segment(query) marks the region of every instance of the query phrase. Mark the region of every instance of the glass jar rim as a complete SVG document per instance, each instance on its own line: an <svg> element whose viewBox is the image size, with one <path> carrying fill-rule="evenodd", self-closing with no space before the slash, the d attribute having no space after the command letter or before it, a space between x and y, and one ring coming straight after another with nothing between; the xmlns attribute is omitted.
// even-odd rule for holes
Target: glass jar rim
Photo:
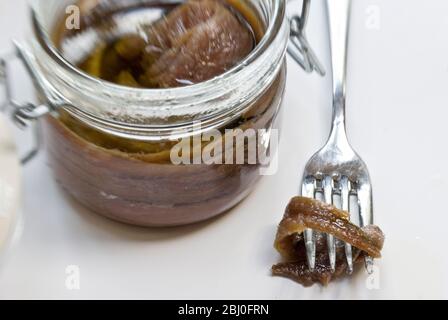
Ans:
<svg viewBox="0 0 448 320"><path fill-rule="evenodd" d="M126 105L126 115L133 115L129 117L123 117L123 110L114 111L106 110L107 104L103 108L97 103L94 110L83 106L76 106L76 100L68 98L68 111L88 123L110 133L135 131L132 129L139 129L144 136L150 131L160 131L165 128L172 129L173 123L166 124L160 123L138 123L137 117L148 113L161 114L169 108L172 112L183 114L202 112L201 116L189 120L184 123L174 124L178 128L192 127L193 121L200 121L212 118L218 119L223 111L217 105L214 110L207 110L205 104L200 105L204 100L217 102L228 95L234 85L244 77L251 77L253 82L266 82L263 88L259 88L260 92L265 89L269 81L263 81L248 74L247 68L257 63L261 66L260 59L279 37L286 36L286 38L277 49L276 70L266 67L263 76L270 77L271 82L275 74L280 68L279 60L283 60L289 35L289 25L286 21L286 0L267 0L271 6L266 30L262 38L253 51L241 62L226 72L210 80L183 87L160 89L135 88L119 85L96 78L86 73L72 64L62 56L51 40L49 33L39 19L39 14L32 7L32 21L38 48L48 59L38 59L42 67L46 63L41 60L48 60L47 70L51 70L52 75L48 75L51 84L59 91L56 82L81 86L76 89L80 92L98 88L119 100L136 99L144 103L138 106L132 104ZM171 101L171 106L165 105L165 101ZM230 111L237 112L234 107L233 110L227 110L227 115ZM265 58L265 63L270 60Z"/></svg>

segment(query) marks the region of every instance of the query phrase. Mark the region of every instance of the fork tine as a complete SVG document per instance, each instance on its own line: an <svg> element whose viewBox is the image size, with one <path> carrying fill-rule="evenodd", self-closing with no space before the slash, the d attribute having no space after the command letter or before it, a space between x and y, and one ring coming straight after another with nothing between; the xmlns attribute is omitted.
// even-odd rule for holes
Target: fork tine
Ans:
<svg viewBox="0 0 448 320"><path fill-rule="evenodd" d="M310 271L314 271L315 266L316 254L316 244L314 238L314 231L311 229L306 229L304 233L304 238L306 249L307 258L308 264Z"/></svg>
<svg viewBox="0 0 448 320"><path fill-rule="evenodd" d="M328 250L330 265L331 268L334 273L336 266L336 243L333 235L327 234L326 234ZM323 185L324 197L325 202L329 204L333 204L333 181L331 177L329 176L325 176L323 182L322 180Z"/></svg>
<svg viewBox="0 0 448 320"><path fill-rule="evenodd" d="M314 271L315 266L316 250L316 243L314 237L314 233L312 229L306 229L304 233L304 238L306 249L307 260L310 271ZM305 177L302 186L302 196L310 198L314 198L315 194L315 179L311 177Z"/></svg>
<svg viewBox="0 0 448 320"><path fill-rule="evenodd" d="M330 263L330 265L332 272L335 272L336 266L336 242L334 236L330 234L326 234L327 240L328 251Z"/></svg>
<svg viewBox="0 0 448 320"><path fill-rule="evenodd" d="M374 270L374 259L370 256L365 256L365 267L367 271L368 274L373 274Z"/></svg>
<svg viewBox="0 0 448 320"><path fill-rule="evenodd" d="M363 183L361 182L357 184L356 188L358 200L359 214L360 227L363 227L367 225L373 224L373 218L372 195L372 191L369 183ZM371 274L373 273L373 269L374 261L372 257L366 256L365 259L365 266L368 273Z"/></svg>
<svg viewBox="0 0 448 320"><path fill-rule="evenodd" d="M349 181L347 176L342 176L340 180L341 203L341 208L343 211L350 212L349 197L350 196L349 191ZM347 272L350 274L353 272L353 264L352 247L349 243L345 243L345 251L347 264L348 268Z"/></svg>

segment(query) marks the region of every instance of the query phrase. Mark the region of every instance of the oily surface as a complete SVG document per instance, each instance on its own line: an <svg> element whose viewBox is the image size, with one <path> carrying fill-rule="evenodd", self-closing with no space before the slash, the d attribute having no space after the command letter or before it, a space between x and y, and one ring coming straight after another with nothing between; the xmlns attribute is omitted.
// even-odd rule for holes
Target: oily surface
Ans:
<svg viewBox="0 0 448 320"><path fill-rule="evenodd" d="M331 272L325 235L317 233L316 246L316 266L313 272L309 270L307 263L303 232L307 227L317 231L332 234L336 238L353 245L353 259L355 264L361 262L364 255L367 254L374 258L380 258L384 240L384 233L376 226L372 225L360 228L348 221L348 213L340 210L335 207L316 200L302 197L294 197L288 205L283 218L279 225L275 243L275 247L286 261L273 266L272 270L274 275L289 277L305 286L309 286L315 283L328 284L330 281L346 274L347 266L343 242L337 241L336 260L336 272Z"/></svg>
<svg viewBox="0 0 448 320"><path fill-rule="evenodd" d="M141 26L143 34L131 34L123 36L109 43L100 43L89 57L79 65L81 69L94 76L119 84L134 87L157 88L167 88L183 86L206 81L226 72L245 58L253 49L255 45L255 38L250 26L239 13L229 6L218 0L190 0L185 3L174 8L166 16L151 24Z"/></svg>

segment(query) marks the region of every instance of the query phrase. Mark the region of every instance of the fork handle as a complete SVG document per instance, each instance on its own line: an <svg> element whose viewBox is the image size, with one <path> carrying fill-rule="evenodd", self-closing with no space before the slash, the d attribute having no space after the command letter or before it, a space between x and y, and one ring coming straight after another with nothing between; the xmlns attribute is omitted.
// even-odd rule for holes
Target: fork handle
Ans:
<svg viewBox="0 0 448 320"><path fill-rule="evenodd" d="M351 0L327 0L327 11L329 24L329 28L333 79L333 129L341 128L345 130L345 101L346 79L347 52L348 46L348 34L351 6Z"/></svg>

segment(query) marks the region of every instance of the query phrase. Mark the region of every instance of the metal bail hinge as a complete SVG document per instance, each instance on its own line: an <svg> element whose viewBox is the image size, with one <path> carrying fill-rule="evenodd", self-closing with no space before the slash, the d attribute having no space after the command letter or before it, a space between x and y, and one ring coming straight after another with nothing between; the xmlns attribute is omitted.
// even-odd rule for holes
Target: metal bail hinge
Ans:
<svg viewBox="0 0 448 320"><path fill-rule="evenodd" d="M9 113L13 122L21 129L31 127L32 137L34 141L32 147L20 159L22 164L25 164L35 157L41 147L41 139L38 120L40 118L51 111L50 108L45 105L38 105L31 103L19 103L12 97L11 84L11 80L8 73L8 62L13 59L18 58L24 61L24 58L20 55L20 52L6 56L0 58L0 113Z"/></svg>
<svg viewBox="0 0 448 320"><path fill-rule="evenodd" d="M309 14L311 0L303 0L302 10L301 15L295 15L290 18L290 27L291 31L290 36L290 41L288 47L288 52L293 59L308 73L315 71L323 77L326 73L324 68L312 49L306 37L305 30Z"/></svg>

